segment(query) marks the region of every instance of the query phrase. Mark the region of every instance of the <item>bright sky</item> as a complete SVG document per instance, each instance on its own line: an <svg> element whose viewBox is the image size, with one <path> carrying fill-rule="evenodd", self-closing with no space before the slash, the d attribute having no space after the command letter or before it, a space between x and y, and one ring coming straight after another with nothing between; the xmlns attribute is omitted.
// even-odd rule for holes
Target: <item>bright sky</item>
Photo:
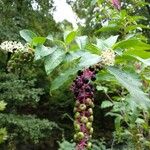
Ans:
<svg viewBox="0 0 150 150"><path fill-rule="evenodd" d="M73 11L71 7L71 6L66 3L66 0L54 0L54 4L56 7L56 11L54 12L54 16L53 16L56 22L63 22L61 21L66 20L71 23L72 23L73 27L76 28L77 28L77 18L78 18L77 16Z"/></svg>
<svg viewBox="0 0 150 150"><path fill-rule="evenodd" d="M71 23L72 23L74 29L75 28L76 30L77 26L78 28L77 21L83 24L84 22L84 20L80 20L77 16L73 11L71 7L71 6L66 3L66 0L54 0L54 6L56 6L56 10L53 13L54 20L57 22L62 22L62 21L66 20ZM40 9L37 2L34 0L32 0L32 6L34 10ZM71 0L74 1L76 0Z"/></svg>

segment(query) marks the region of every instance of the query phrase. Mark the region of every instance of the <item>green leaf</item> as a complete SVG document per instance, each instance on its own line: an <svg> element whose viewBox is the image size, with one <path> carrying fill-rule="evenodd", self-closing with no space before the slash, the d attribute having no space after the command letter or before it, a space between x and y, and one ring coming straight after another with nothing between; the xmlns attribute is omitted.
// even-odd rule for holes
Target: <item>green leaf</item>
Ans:
<svg viewBox="0 0 150 150"><path fill-rule="evenodd" d="M117 40L119 35L115 35L117 36L111 36L104 41L109 47L110 48L115 44Z"/></svg>
<svg viewBox="0 0 150 150"><path fill-rule="evenodd" d="M143 42L137 39L132 38L130 39L121 41L115 44L114 46L115 50L117 48L127 49L134 50L149 50L150 49L150 45Z"/></svg>
<svg viewBox="0 0 150 150"><path fill-rule="evenodd" d="M142 62L145 66L145 67L150 66L150 58L148 59L143 59L137 56L131 55L129 56L131 56Z"/></svg>
<svg viewBox="0 0 150 150"><path fill-rule="evenodd" d="M101 49L102 50L106 50L112 47L116 42L118 38L118 35L114 36L111 36L108 38L104 40L102 39L96 39L97 43L97 47Z"/></svg>
<svg viewBox="0 0 150 150"><path fill-rule="evenodd" d="M70 33L66 32L64 36L64 40L67 45L71 43L75 38L76 34L76 31L71 31L73 32L68 32Z"/></svg>
<svg viewBox="0 0 150 150"><path fill-rule="evenodd" d="M115 126L116 130L119 130L120 126L121 128L121 123L122 117L118 116L115 118Z"/></svg>
<svg viewBox="0 0 150 150"><path fill-rule="evenodd" d="M95 44L89 44L91 43L87 44L86 49L90 52L95 54L100 55L101 51Z"/></svg>
<svg viewBox="0 0 150 150"><path fill-rule="evenodd" d="M150 107L150 102L149 98L148 98L146 93L144 93L141 89L142 84L137 77L133 76L133 74L128 73L118 69L114 67L108 67L109 72L115 76L118 82L128 90L131 96L131 97L136 103L144 108L146 108Z"/></svg>
<svg viewBox="0 0 150 150"><path fill-rule="evenodd" d="M137 29L141 30L142 28L145 29L150 29L150 27L144 26L146 25L138 24L136 25L131 25L129 26L125 29L126 31L127 32Z"/></svg>
<svg viewBox="0 0 150 150"><path fill-rule="evenodd" d="M55 90L61 87L64 83L70 79L71 75L73 75L81 68L76 66L76 65L74 66L72 66L68 69L63 72L57 77L52 81L51 86L51 91Z"/></svg>
<svg viewBox="0 0 150 150"><path fill-rule="evenodd" d="M35 50L35 60L37 60L42 59L42 58L51 54L56 50L57 50L57 47L51 47L53 48L47 47L46 47L43 45L38 45Z"/></svg>
<svg viewBox="0 0 150 150"><path fill-rule="evenodd" d="M6 107L7 104L3 101L0 101L0 111L3 111Z"/></svg>
<svg viewBox="0 0 150 150"><path fill-rule="evenodd" d="M105 41L101 39L96 39L96 43L97 47L101 50L106 50L110 47L106 44L108 43L105 43Z"/></svg>
<svg viewBox="0 0 150 150"><path fill-rule="evenodd" d="M109 24L108 26L104 26L98 30L97 29L96 33L103 32L116 31L120 30L119 29L117 25L115 24Z"/></svg>
<svg viewBox="0 0 150 150"><path fill-rule="evenodd" d="M6 128L0 128L0 144L4 142L8 137Z"/></svg>
<svg viewBox="0 0 150 150"><path fill-rule="evenodd" d="M29 30L23 29L25 30L21 30L20 33L21 37L25 39L27 42L31 43L33 38L37 37L37 35L33 32Z"/></svg>
<svg viewBox="0 0 150 150"><path fill-rule="evenodd" d="M54 40L52 35L50 34L45 38L52 41Z"/></svg>
<svg viewBox="0 0 150 150"><path fill-rule="evenodd" d="M80 52L78 53L81 58L80 61L79 66L82 67L88 67L96 64L101 61L101 57L100 56L95 54L91 54L90 52L84 52L82 53Z"/></svg>
<svg viewBox="0 0 150 150"><path fill-rule="evenodd" d="M100 85L96 86L96 89L99 91L104 91L106 93L108 90L108 88L104 86L98 86Z"/></svg>
<svg viewBox="0 0 150 150"><path fill-rule="evenodd" d="M61 144L59 141L59 149L57 150L75 150L75 145L77 144L73 143L69 143L68 141L64 140L64 142L63 140Z"/></svg>
<svg viewBox="0 0 150 150"><path fill-rule="evenodd" d="M113 103L109 101L103 101L101 105L102 110L103 109L108 108L113 106Z"/></svg>
<svg viewBox="0 0 150 150"><path fill-rule="evenodd" d="M67 61L70 61L80 58L80 60L79 67L85 68L83 67L88 67L97 63L101 61L101 57L99 55L93 54L89 52L82 50L81 50L74 52L70 53L67 57Z"/></svg>
<svg viewBox="0 0 150 150"><path fill-rule="evenodd" d="M78 45L80 49L84 49L87 43L88 39L88 37L86 36L80 36L79 38L78 36L75 40Z"/></svg>
<svg viewBox="0 0 150 150"><path fill-rule="evenodd" d="M32 43L35 47L36 46L39 44L44 44L46 40L46 38L44 37L35 37L32 39Z"/></svg>
<svg viewBox="0 0 150 150"><path fill-rule="evenodd" d="M65 56L65 52L62 50L57 48L51 55L47 56L46 55L45 62L45 69L48 75L49 74L63 61L63 60Z"/></svg>
<svg viewBox="0 0 150 150"><path fill-rule="evenodd" d="M122 54L127 55L132 55L140 57L144 59L146 59L150 58L150 52L145 51L141 50L137 50L135 49L133 50L127 50Z"/></svg>

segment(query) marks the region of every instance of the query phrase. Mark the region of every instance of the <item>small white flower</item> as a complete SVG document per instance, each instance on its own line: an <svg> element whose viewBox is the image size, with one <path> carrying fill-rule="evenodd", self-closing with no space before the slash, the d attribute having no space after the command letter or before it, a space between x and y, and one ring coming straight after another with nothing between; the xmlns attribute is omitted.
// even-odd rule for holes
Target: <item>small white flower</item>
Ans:
<svg viewBox="0 0 150 150"><path fill-rule="evenodd" d="M113 50L109 49L108 50L102 51L101 56L102 62L104 65L113 66L115 62L115 54Z"/></svg>
<svg viewBox="0 0 150 150"><path fill-rule="evenodd" d="M21 42L13 41L4 41L2 44L1 42L0 49L7 51L8 52L14 53L12 52L18 51L22 51L24 48L24 44L23 46Z"/></svg>

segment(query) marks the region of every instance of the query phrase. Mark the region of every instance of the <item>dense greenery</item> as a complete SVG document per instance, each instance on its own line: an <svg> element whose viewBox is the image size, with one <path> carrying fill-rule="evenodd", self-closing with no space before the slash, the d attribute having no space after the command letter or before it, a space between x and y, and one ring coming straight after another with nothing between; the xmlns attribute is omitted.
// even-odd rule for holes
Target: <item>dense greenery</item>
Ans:
<svg viewBox="0 0 150 150"><path fill-rule="evenodd" d="M65 27L71 30L64 30L60 29L60 24L56 24L52 16L49 12L54 9L53 2L44 0L36 0L39 9L33 9L32 1L21 1L17 0L11 1L1 0L0 5L1 12L0 33L1 37L0 42L9 41L21 41L26 44L21 51L18 47L10 51L11 47L4 49L1 45L0 54L0 144L0 148L5 150L32 149L37 149L42 150L51 149L68 150L75 149L75 144L73 140L74 129L73 128L73 109L75 100L70 88L75 78L78 71L86 69L91 66L99 65L103 66L101 70L97 71L96 81L92 82L96 90L94 94L95 101L93 126L94 130L93 138L91 141L93 144L92 150L121 149L146 150L150 149L150 123L150 97L149 93L150 87L150 51L149 37L150 33L150 6L147 1L137 0L126 1L121 3L121 9L117 10L110 1L99 0L67 1L80 18L85 20L85 26L79 25L77 30L71 29L70 24L64 21ZM115 53L115 63L112 59L112 56L109 52ZM105 61L103 55L108 51Z"/></svg>

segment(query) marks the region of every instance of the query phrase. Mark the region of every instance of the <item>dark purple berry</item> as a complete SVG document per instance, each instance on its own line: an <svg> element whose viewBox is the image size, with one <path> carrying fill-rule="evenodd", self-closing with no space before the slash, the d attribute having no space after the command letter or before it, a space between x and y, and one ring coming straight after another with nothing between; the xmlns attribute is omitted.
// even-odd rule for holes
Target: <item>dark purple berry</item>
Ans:
<svg viewBox="0 0 150 150"><path fill-rule="evenodd" d="M94 67L89 67L89 70L93 72L95 69Z"/></svg>
<svg viewBox="0 0 150 150"><path fill-rule="evenodd" d="M96 74L100 71L97 69L93 72Z"/></svg>
<svg viewBox="0 0 150 150"><path fill-rule="evenodd" d="M86 87L85 90L86 92L90 92L91 90L91 88L90 87Z"/></svg>
<svg viewBox="0 0 150 150"><path fill-rule="evenodd" d="M98 65L97 64L96 69L100 71L101 69L102 71L102 66Z"/></svg>
<svg viewBox="0 0 150 150"><path fill-rule="evenodd" d="M94 77L93 75L91 78L92 81L95 81L96 79L95 75Z"/></svg>
<svg viewBox="0 0 150 150"><path fill-rule="evenodd" d="M86 85L89 81L89 79L85 78L83 78L83 81Z"/></svg>
<svg viewBox="0 0 150 150"><path fill-rule="evenodd" d="M84 72L80 70L77 72L78 76L81 76L83 73Z"/></svg>

